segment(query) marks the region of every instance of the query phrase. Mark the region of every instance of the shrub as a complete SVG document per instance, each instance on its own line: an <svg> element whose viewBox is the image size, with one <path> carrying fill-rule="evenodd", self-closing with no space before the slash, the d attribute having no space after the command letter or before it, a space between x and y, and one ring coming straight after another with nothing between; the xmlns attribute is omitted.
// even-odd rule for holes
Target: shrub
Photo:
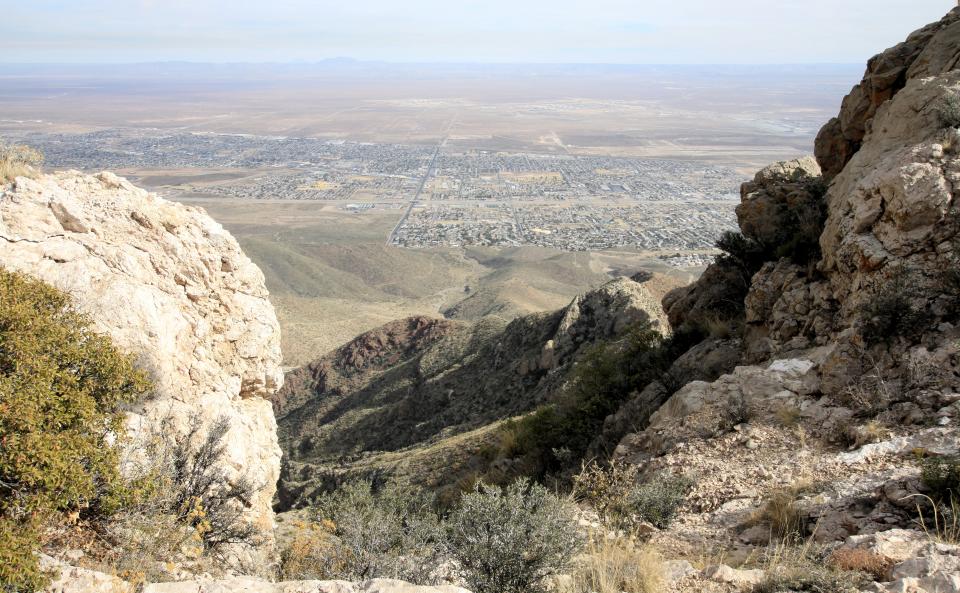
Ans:
<svg viewBox="0 0 960 593"><path fill-rule="evenodd" d="M168 469L168 481L172 496L170 502L172 511L176 512L179 521L197 530L207 548L215 550L230 544L255 545L259 542L257 527L244 518L244 513L263 486L254 484L245 473L231 479L224 470L226 450L224 439L230 428L229 418L219 417L207 427L196 416L185 433L170 431L172 437L165 464Z"/></svg>
<svg viewBox="0 0 960 593"><path fill-rule="evenodd" d="M798 425L802 417L802 412L796 405L788 404L780 407L776 410L775 415L780 425L786 427L793 427Z"/></svg>
<svg viewBox="0 0 960 593"><path fill-rule="evenodd" d="M573 593L658 593L663 590L664 572L660 556L651 547L639 546L629 540L591 537L585 558L573 575Z"/></svg>
<svg viewBox="0 0 960 593"><path fill-rule="evenodd" d="M45 522L58 512L74 511L85 517L109 515L125 504L132 494L118 471L119 450L112 443L124 431L120 405L143 397L149 388L149 381L106 337L94 334L86 317L74 311L66 294L21 274L0 270L0 475L0 581L6 591L34 591L45 583L33 553L40 547L40 532Z"/></svg>
<svg viewBox="0 0 960 593"><path fill-rule="evenodd" d="M895 337L917 338L930 322L930 315L915 303L918 296L917 282L903 269L894 270L888 279L879 281L872 286L859 312L861 334L868 345L888 342Z"/></svg>
<svg viewBox="0 0 960 593"><path fill-rule="evenodd" d="M24 145L7 145L0 142L0 182L9 182L19 176L33 176L44 160L42 153L35 149Z"/></svg>
<svg viewBox="0 0 960 593"><path fill-rule="evenodd" d="M641 322L635 326L619 341L597 346L584 355L574 368L570 387L556 401L517 421L514 449L534 458L541 474L566 467L581 460L593 441L601 431L605 418L618 410L634 391L639 391L649 383L665 375L673 360L692 345L690 334L679 332L665 339L650 322ZM563 451L565 459L559 459L554 453Z"/></svg>
<svg viewBox="0 0 960 593"><path fill-rule="evenodd" d="M791 486L770 492L763 506L754 517L754 522L768 525L772 536L779 539L795 541L801 537L805 528L804 518L798 503L799 496L810 488L809 482L799 482Z"/></svg>
<svg viewBox="0 0 960 593"><path fill-rule="evenodd" d="M661 529L668 527L693 484L692 480L686 476L661 473L653 476L650 480L635 487L627 496L627 506L633 513L638 520L648 522Z"/></svg>
<svg viewBox="0 0 960 593"><path fill-rule="evenodd" d="M566 568L575 552L580 549L577 526L568 504L539 485L525 480L520 480L505 488L478 484L474 491L463 496L460 506L448 517L447 538L451 553L463 568L465 579L475 593L524 593L542 591L544 578Z"/></svg>
<svg viewBox="0 0 960 593"><path fill-rule="evenodd" d="M606 522L620 526L629 515L628 502L628 495L639 481L639 465L614 461L605 467L592 461L588 464L583 465L581 471L573 479L573 494L579 500L588 502Z"/></svg>
<svg viewBox="0 0 960 593"><path fill-rule="evenodd" d="M335 539L330 546L325 568L325 578L339 578L347 580L364 580L377 577L394 578L425 584L430 580L430 573L440 564L443 551L443 534L438 517L431 507L431 499L422 492L410 487L396 484L388 484L377 492L370 481L358 481L344 485L331 494L324 495L317 502L317 516L331 527Z"/></svg>
<svg viewBox="0 0 960 593"><path fill-rule="evenodd" d="M921 479L931 498L936 504L948 504L952 501L960 501L960 455L932 457L923 460L921 470Z"/></svg>
<svg viewBox="0 0 960 593"><path fill-rule="evenodd" d="M716 259L718 265L738 271L743 289L744 297L750 285L752 278L769 258L767 251L763 245L739 232L731 231L726 231L719 237L714 246L722 252Z"/></svg>
<svg viewBox="0 0 960 593"><path fill-rule="evenodd" d="M336 527L330 520L318 523L314 522L300 524L291 540L281 547L278 574L279 580L327 580L344 573L343 559L338 553L333 533Z"/></svg>
<svg viewBox="0 0 960 593"><path fill-rule="evenodd" d="M848 572L828 567L813 561L809 561L801 564L794 564L777 566L767 570L764 579L754 587L753 593L858 593L866 582L857 572Z"/></svg>
<svg viewBox="0 0 960 593"><path fill-rule="evenodd" d="M953 92L947 92L940 100L937 104L936 109L938 120L941 126L945 128L951 127L954 128L960 127L960 95Z"/></svg>
<svg viewBox="0 0 960 593"><path fill-rule="evenodd" d="M859 572L869 575L876 581L881 582L889 580L890 574L894 564L890 558L869 550L853 548L839 548L830 554L826 560L828 566L841 570Z"/></svg>

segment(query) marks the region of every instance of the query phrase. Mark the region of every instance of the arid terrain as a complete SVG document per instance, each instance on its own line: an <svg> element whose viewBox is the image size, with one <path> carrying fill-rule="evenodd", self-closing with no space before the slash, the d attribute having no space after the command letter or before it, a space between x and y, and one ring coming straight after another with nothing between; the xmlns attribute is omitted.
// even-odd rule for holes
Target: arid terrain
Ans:
<svg viewBox="0 0 960 593"><path fill-rule="evenodd" d="M656 270L685 283L712 260L714 239L734 225L737 186L762 164L811 152L815 129L835 108L858 68L844 66L812 67L501 66L409 65L333 61L312 65L239 65L159 64L90 69L82 66L0 67L0 136L34 145L47 153L47 169L112 170L165 197L203 207L237 237L246 252L263 269L282 324L284 364L296 367L385 322L411 315L442 315L469 320L496 313L501 318L564 307L573 297L616 276Z"/></svg>

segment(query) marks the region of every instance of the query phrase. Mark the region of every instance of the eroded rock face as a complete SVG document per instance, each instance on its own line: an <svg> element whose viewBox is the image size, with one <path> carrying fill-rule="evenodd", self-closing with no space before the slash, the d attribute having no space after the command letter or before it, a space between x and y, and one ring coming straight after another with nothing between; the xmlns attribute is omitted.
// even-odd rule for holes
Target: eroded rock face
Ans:
<svg viewBox="0 0 960 593"><path fill-rule="evenodd" d="M195 417L208 422L224 415L232 425L226 438L228 473L234 476L246 471L255 484L262 486L246 516L262 529L266 549L272 548L272 500L280 466L280 450L269 396L281 386L279 326L259 269L243 254L234 238L201 210L163 200L108 172L91 177L73 171L32 179L20 178L0 194L0 265L36 276L70 294L79 309L89 315L96 329L111 336L118 346L134 355L156 384L152 398L137 405L131 414L130 429L135 432L150 430L166 419L183 431Z"/></svg>
<svg viewBox="0 0 960 593"><path fill-rule="evenodd" d="M803 221L805 213L814 218L821 207L822 192L818 192L821 170L813 157L807 157L776 163L759 171L752 180L741 185L741 203L736 209L738 223L744 235L764 245L776 245L782 242L787 234L792 232L801 224L821 224L818 220Z"/></svg>
<svg viewBox="0 0 960 593"><path fill-rule="evenodd" d="M869 59L863 80L844 98L840 113L820 130L815 145L815 153L825 178L829 180L836 176L859 149L865 137L873 126L873 119L880 106L904 88L910 80L939 75L956 68L960 43L960 9L954 9L942 19L911 34L907 40Z"/></svg>

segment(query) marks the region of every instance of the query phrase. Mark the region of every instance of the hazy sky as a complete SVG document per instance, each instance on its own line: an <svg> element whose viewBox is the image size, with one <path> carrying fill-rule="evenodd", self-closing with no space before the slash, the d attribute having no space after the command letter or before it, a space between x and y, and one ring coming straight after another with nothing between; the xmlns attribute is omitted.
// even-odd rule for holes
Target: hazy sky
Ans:
<svg viewBox="0 0 960 593"><path fill-rule="evenodd" d="M861 63L870 55L903 39L911 30L937 19L957 3L951 0L297 0L0 0L0 62L129 62L178 60L232 62L257 61L312 61L342 55L366 60L419 61L664 63L795 63L828 62Z"/></svg>

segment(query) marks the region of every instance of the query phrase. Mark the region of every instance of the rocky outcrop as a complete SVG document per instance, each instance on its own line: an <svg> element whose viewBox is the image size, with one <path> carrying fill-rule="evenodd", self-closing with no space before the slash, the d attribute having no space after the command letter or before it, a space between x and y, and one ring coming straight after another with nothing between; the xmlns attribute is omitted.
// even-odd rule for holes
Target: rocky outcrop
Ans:
<svg viewBox="0 0 960 593"><path fill-rule="evenodd" d="M954 9L938 22L929 25L913 33L903 42L869 59L863 79L844 99L839 115L826 124L818 134L815 144L815 154L825 178L829 181L839 174L861 146L866 135L875 127L873 120L881 105L890 100L912 80L941 75L956 68L960 50L960 9Z"/></svg>
<svg viewBox="0 0 960 593"><path fill-rule="evenodd" d="M108 172L93 176L68 171L33 179L19 178L0 193L0 266L34 275L70 294L79 309L89 316L96 329L110 336L119 347L135 355L156 386L151 397L131 408L129 427L134 433L151 431L165 420L175 429L186 430L195 417L208 422L223 416L232 424L226 439L226 474L236 476L245 472L260 488L245 517L260 527L267 552L271 548L273 520L271 503L281 463L275 421L268 397L281 386L279 328L260 270L244 255L231 235L201 210L163 200Z"/></svg>
<svg viewBox="0 0 960 593"><path fill-rule="evenodd" d="M929 486L920 474L926 458L960 454L960 273L960 210L960 8L870 60L863 81L845 98L840 114L821 129L816 145L816 164L809 158L771 165L743 186L737 214L742 235L726 243L727 251L694 285L668 293L663 302L674 329L702 326L711 314L728 315L726 301L739 294L735 318L743 322L739 365L716 378L690 382L671 393L660 381L650 384L639 396L647 401L665 401L618 444L615 457L638 465L649 480L664 472L697 478L673 525L650 535L652 545L682 557L708 543L733 560L732 566L783 537L768 514L779 508L795 513L794 536L817 543L826 562L833 553L878 561L869 591L960 591L958 548L917 530L919 504L930 514ZM709 582L749 591L736 571L723 567L685 576L693 590Z"/></svg>
<svg viewBox="0 0 960 593"><path fill-rule="evenodd" d="M254 578L237 577L217 580L212 579L154 583L141 583L135 584L114 576L87 569L69 566L44 556L41 561L45 569L55 571L57 575L47 589L47 593L471 593L465 589L454 586L419 586L393 579L374 579L359 583L352 583L345 581L319 581L315 580L272 582Z"/></svg>
<svg viewBox="0 0 960 593"><path fill-rule="evenodd" d="M814 225L819 229L822 223L818 218L822 200L820 168L814 159L808 156L790 161L776 163L763 169L756 174L753 180L741 185L741 203L736 209L738 223L743 234L763 245L779 245L796 232L799 226L806 224Z"/></svg>

